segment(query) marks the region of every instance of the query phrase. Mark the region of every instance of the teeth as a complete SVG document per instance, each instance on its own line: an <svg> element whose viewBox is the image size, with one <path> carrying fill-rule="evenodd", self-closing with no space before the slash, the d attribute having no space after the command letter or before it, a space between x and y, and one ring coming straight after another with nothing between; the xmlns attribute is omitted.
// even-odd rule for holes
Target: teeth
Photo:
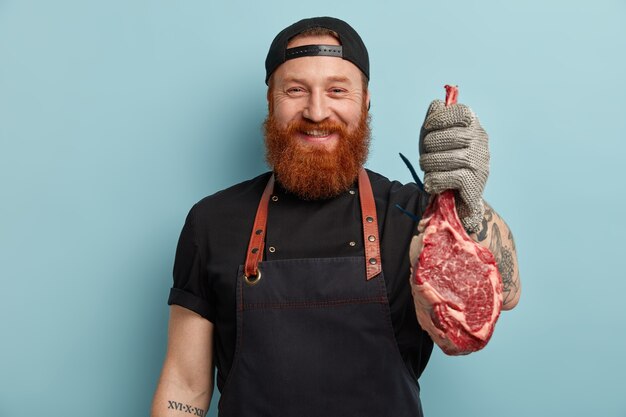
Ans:
<svg viewBox="0 0 626 417"><path fill-rule="evenodd" d="M308 131L304 132L309 136L320 137L328 136L330 132L325 130L310 130L312 131Z"/></svg>

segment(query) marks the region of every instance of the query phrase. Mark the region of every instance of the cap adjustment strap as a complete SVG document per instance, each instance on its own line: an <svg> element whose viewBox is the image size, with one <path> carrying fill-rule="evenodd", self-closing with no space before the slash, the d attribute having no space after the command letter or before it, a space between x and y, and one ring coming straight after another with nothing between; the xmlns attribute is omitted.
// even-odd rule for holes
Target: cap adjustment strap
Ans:
<svg viewBox="0 0 626 417"><path fill-rule="evenodd" d="M297 47L286 49L285 54L285 60L287 60L305 56L330 56L342 58L343 56L343 50L341 45L306 45Z"/></svg>

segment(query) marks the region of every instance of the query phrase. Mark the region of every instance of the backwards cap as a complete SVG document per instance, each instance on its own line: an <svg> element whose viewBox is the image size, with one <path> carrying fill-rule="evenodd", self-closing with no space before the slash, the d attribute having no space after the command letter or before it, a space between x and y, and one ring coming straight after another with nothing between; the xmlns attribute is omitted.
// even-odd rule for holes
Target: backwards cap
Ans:
<svg viewBox="0 0 626 417"><path fill-rule="evenodd" d="M334 56L351 62L358 67L369 80L369 59L367 50L360 36L350 25L340 19L329 17L316 17L301 20L284 29L274 38L265 61L266 73L265 83L267 84L272 73L287 60L305 56ZM307 45L288 49L287 44L294 37L305 31L314 28L324 28L338 33L340 45Z"/></svg>

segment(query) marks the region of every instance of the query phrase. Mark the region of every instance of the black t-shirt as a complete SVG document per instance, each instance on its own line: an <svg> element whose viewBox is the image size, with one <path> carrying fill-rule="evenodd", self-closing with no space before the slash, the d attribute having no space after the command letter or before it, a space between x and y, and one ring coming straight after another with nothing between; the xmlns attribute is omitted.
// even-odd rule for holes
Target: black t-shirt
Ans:
<svg viewBox="0 0 626 417"><path fill-rule="evenodd" d="M238 268L245 262L247 247L259 201L271 173L268 172L207 197L195 204L189 213L179 239L174 266L174 284L167 304L177 304L197 313L214 323L214 358L218 370L217 383L220 393L232 365L236 340L236 283ZM433 344L427 333L420 328L416 318L409 280L409 243L416 230L416 222L400 210L398 206L420 217L428 203L428 195L420 191L415 184L404 185L368 170L377 210L383 270L390 306L392 322L399 350L408 368L417 378L424 369L432 351ZM318 201L304 201L284 189L277 182L269 205L264 260L362 256L364 251L360 203L357 184L336 198Z"/></svg>

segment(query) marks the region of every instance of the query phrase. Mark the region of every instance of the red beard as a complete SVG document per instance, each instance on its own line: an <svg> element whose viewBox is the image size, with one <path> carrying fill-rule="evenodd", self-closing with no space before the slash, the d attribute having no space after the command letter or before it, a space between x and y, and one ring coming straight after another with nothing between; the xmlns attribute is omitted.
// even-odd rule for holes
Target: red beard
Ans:
<svg viewBox="0 0 626 417"><path fill-rule="evenodd" d="M292 122L285 128L277 127L270 102L270 110L264 125L266 152L266 160L275 173L277 181L287 190L306 200L328 199L347 191L355 181L368 156L370 140L369 114L364 103L358 127L350 133L343 124L327 121L315 123L303 119ZM339 134L339 139L332 151L322 147L303 144L294 137L296 132L315 129L326 130Z"/></svg>

